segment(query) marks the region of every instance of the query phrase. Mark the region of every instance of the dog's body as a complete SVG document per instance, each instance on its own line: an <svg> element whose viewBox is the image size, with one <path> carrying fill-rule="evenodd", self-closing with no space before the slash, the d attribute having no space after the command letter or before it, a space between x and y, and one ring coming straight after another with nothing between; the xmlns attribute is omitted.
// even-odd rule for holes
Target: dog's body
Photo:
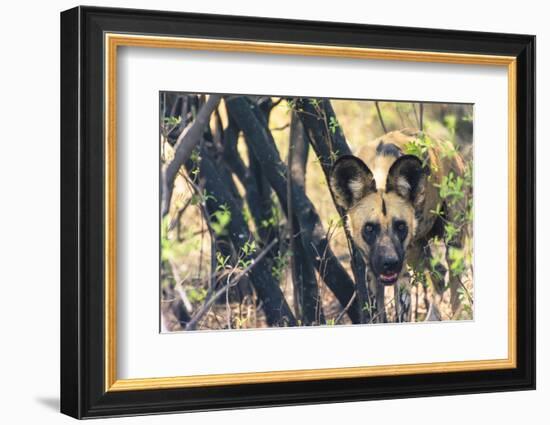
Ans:
<svg viewBox="0 0 550 425"><path fill-rule="evenodd" d="M406 129L391 132L366 144L355 156L344 156L335 163L330 180L331 187L337 203L347 212L349 230L356 245L362 252L368 267L368 277L371 293L375 293L377 306L384 306L384 286L395 285L397 321L410 321L409 275L406 264L414 270L423 270L426 265L426 258L429 254L428 241L435 236L442 236L442 214L435 214L436 209L443 211L446 219L453 220L453 211L449 211L439 195L439 185L443 178L451 172L461 176L464 172L464 162L459 154L448 155L452 143L430 139L430 148L425 150L424 158L407 154L411 145L423 135L416 130ZM458 300L457 290L459 282L449 277L453 306ZM462 231L448 243L458 247L462 247L463 237ZM381 314L385 321L385 311Z"/></svg>

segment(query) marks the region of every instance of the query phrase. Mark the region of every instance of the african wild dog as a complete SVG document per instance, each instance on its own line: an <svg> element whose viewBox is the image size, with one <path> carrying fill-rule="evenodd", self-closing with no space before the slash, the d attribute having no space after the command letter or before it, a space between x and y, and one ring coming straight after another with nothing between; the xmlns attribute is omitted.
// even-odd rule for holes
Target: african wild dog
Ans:
<svg viewBox="0 0 550 425"><path fill-rule="evenodd" d="M347 212L347 224L354 241L364 256L368 269L369 292L375 295L376 306L384 306L384 286L395 285L396 321L410 321L410 279L406 264L416 271L424 271L430 256L429 240L435 236L442 237L443 230L442 219L453 221L455 212L440 198L437 186L445 175L452 171L456 175L463 175L465 167L461 154L445 155L445 149L449 149L449 142L434 140L432 148L428 150L426 159L406 154L408 144L422 136L417 130L405 129L388 133L362 147L357 156L343 156L336 161L330 175L330 185L336 201ZM459 307L458 290L460 283L458 276L448 276L453 310ZM446 270L442 264L438 264L440 280L434 283L440 297L445 285L444 278ZM462 248L464 231L460 231L449 243ZM433 213L438 202L445 214L445 218ZM386 321L385 308L380 310L382 321ZM448 265L450 260L446 248Z"/></svg>

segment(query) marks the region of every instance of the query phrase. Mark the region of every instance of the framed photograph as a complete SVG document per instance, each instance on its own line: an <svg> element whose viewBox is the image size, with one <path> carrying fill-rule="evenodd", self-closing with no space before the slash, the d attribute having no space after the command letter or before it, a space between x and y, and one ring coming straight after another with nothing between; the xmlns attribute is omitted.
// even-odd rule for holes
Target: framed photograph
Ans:
<svg viewBox="0 0 550 425"><path fill-rule="evenodd" d="M119 9L79 7L61 13L61 213L61 412L77 418L535 389L535 36Z"/></svg>

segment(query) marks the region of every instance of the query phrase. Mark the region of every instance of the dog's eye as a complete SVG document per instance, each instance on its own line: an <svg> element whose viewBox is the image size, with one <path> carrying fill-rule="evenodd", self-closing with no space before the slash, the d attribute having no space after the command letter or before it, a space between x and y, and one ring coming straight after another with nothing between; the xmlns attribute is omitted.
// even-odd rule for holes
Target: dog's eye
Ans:
<svg viewBox="0 0 550 425"><path fill-rule="evenodd" d="M363 229L363 237L366 242L370 245L374 243L377 237L377 236L379 229L379 225L375 223L366 223Z"/></svg>
<svg viewBox="0 0 550 425"><path fill-rule="evenodd" d="M394 222L394 228L396 232L402 240L406 238L408 231L408 227L406 223L406 222L399 220Z"/></svg>

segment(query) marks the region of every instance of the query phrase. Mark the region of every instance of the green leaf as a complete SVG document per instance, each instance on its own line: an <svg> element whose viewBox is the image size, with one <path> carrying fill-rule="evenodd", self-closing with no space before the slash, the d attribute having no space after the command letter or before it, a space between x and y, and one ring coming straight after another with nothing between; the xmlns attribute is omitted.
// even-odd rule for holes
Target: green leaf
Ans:
<svg viewBox="0 0 550 425"><path fill-rule="evenodd" d="M338 129L340 126L340 125L337 120L334 116L331 116L329 120L329 126L330 130L334 135Z"/></svg>

